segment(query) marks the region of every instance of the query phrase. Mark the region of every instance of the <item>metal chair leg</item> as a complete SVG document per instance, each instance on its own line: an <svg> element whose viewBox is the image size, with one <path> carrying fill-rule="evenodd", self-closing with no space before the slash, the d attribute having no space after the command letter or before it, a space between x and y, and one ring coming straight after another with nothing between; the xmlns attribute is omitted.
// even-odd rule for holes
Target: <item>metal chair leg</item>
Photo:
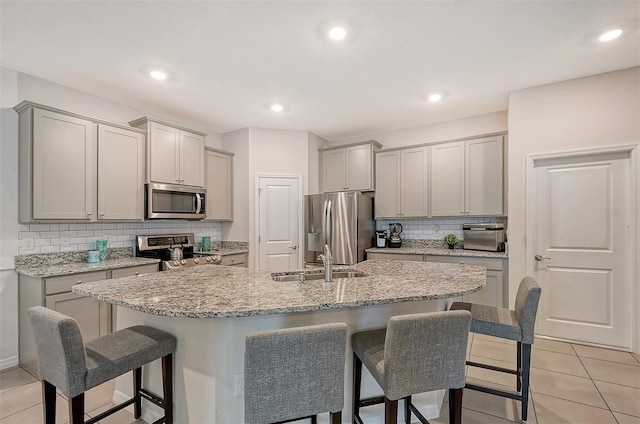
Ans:
<svg viewBox="0 0 640 424"><path fill-rule="evenodd" d="M529 386L530 371L531 355L531 344L522 343L522 348L522 406L522 421L525 422L527 421L528 408Z"/></svg>
<svg viewBox="0 0 640 424"><path fill-rule="evenodd" d="M362 362L358 356L354 352L353 359L353 386L352 409L352 422L355 424L359 424L359 416L361 389Z"/></svg>
<svg viewBox="0 0 640 424"><path fill-rule="evenodd" d="M517 342L517 364L516 369L518 373L516 375L516 387L518 392L520 392L522 387L521 387L522 365L522 344L521 342Z"/></svg>

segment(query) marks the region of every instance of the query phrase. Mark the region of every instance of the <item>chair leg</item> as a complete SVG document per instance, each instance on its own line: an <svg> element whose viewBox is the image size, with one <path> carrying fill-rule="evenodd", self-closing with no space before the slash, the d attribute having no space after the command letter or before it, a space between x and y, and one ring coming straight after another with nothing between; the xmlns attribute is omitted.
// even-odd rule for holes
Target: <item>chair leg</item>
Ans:
<svg viewBox="0 0 640 424"><path fill-rule="evenodd" d="M462 402L463 388L457 389L449 389L449 424L462 424Z"/></svg>
<svg viewBox="0 0 640 424"><path fill-rule="evenodd" d="M173 424L173 365L172 354L168 354L162 358L162 367L163 389L163 407L165 414L165 424Z"/></svg>
<svg viewBox="0 0 640 424"><path fill-rule="evenodd" d="M141 401L142 397L141 396L140 391L142 387L142 368L138 368L133 370L133 386L134 408L134 418L139 419L141 416Z"/></svg>
<svg viewBox="0 0 640 424"><path fill-rule="evenodd" d="M56 410L56 387L52 384L47 381L43 380L42 381L43 410L45 424L55 424Z"/></svg>
<svg viewBox="0 0 640 424"><path fill-rule="evenodd" d="M342 411L337 411L339 412L330 413L330 420L331 424L341 424L342 416Z"/></svg>
<svg viewBox="0 0 640 424"><path fill-rule="evenodd" d="M69 400L69 414L70 424L84 424L84 403L85 397L84 392L74 397Z"/></svg>
<svg viewBox="0 0 640 424"><path fill-rule="evenodd" d="M352 408L352 419L351 421L355 424L359 424L359 412L360 406L361 386L362 362L358 356L354 352L353 359L353 385Z"/></svg>
<svg viewBox="0 0 640 424"><path fill-rule="evenodd" d="M410 409L411 401L411 396L408 396L404 398L405 412L405 424L411 424L411 407Z"/></svg>
<svg viewBox="0 0 640 424"><path fill-rule="evenodd" d="M310 417L310 420L311 424L317 424L317 415L314 415Z"/></svg>
<svg viewBox="0 0 640 424"><path fill-rule="evenodd" d="M522 343L522 348L522 406L522 421L525 422L527 421L528 406L529 386L530 371L531 355L531 344Z"/></svg>
<svg viewBox="0 0 640 424"><path fill-rule="evenodd" d="M517 391L520 392L522 387L521 387L522 365L522 344L521 342L517 342L517 365L516 369L517 371L516 377L516 381Z"/></svg>
<svg viewBox="0 0 640 424"><path fill-rule="evenodd" d="M384 400L385 408L385 424L397 424L397 418L398 400L391 401L385 396Z"/></svg>

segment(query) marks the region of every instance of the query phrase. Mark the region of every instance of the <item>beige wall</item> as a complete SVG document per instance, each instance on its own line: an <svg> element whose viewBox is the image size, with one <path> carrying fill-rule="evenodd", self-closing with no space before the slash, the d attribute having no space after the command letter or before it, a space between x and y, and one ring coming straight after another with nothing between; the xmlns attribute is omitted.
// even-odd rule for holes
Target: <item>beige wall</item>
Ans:
<svg viewBox="0 0 640 424"><path fill-rule="evenodd" d="M481 115L439 123L381 133L372 134L365 136L331 141L330 145L338 145L362 141L372 140L376 140L383 145L383 149L435 142L507 131L507 110L498 112Z"/></svg>
<svg viewBox="0 0 640 424"><path fill-rule="evenodd" d="M516 288L521 278L525 275L529 258L535 252L526 252L526 188L525 183L527 155L640 143L640 67L628 69L511 92L509 100L509 110L508 195L510 278L510 300L513 305ZM636 191L640 183L636 175Z"/></svg>

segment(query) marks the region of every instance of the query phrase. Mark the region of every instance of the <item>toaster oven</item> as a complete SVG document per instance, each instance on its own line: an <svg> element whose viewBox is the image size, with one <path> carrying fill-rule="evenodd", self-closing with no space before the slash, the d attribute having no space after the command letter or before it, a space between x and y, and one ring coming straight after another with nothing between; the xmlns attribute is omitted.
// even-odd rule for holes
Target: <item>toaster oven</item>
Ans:
<svg viewBox="0 0 640 424"><path fill-rule="evenodd" d="M505 251L505 235L504 224L500 223L489 223L485 224L463 224L463 249L490 251Z"/></svg>

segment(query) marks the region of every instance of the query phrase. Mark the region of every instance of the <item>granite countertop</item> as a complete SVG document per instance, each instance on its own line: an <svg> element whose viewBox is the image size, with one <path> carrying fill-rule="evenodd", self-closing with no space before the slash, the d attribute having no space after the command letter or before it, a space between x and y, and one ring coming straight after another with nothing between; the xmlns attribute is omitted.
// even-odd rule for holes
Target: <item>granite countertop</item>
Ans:
<svg viewBox="0 0 640 424"><path fill-rule="evenodd" d="M508 259L508 252L498 252L458 249L453 249L434 247L420 247L416 246L414 247L386 248L372 248L366 249L366 252L377 253L402 254L436 255L443 256L462 256L486 258L493 258Z"/></svg>
<svg viewBox="0 0 640 424"><path fill-rule="evenodd" d="M73 292L146 313L164 316L202 318L251 316L357 307L370 305L449 298L477 291L486 285L486 267L456 264L381 260L369 260L350 267L365 276L353 278L340 278L328 283L321 280L274 282L270 272L223 266L209 266L80 284L73 286ZM305 270L300 273L313 271Z"/></svg>
<svg viewBox="0 0 640 424"><path fill-rule="evenodd" d="M134 257L127 257L123 258L111 259L95 263L83 262L73 262L57 264L43 264L35 266L22 266L16 265L15 271L19 274L42 278L74 274L87 272L98 271L122 268L151 264L158 264L161 260L148 258Z"/></svg>

